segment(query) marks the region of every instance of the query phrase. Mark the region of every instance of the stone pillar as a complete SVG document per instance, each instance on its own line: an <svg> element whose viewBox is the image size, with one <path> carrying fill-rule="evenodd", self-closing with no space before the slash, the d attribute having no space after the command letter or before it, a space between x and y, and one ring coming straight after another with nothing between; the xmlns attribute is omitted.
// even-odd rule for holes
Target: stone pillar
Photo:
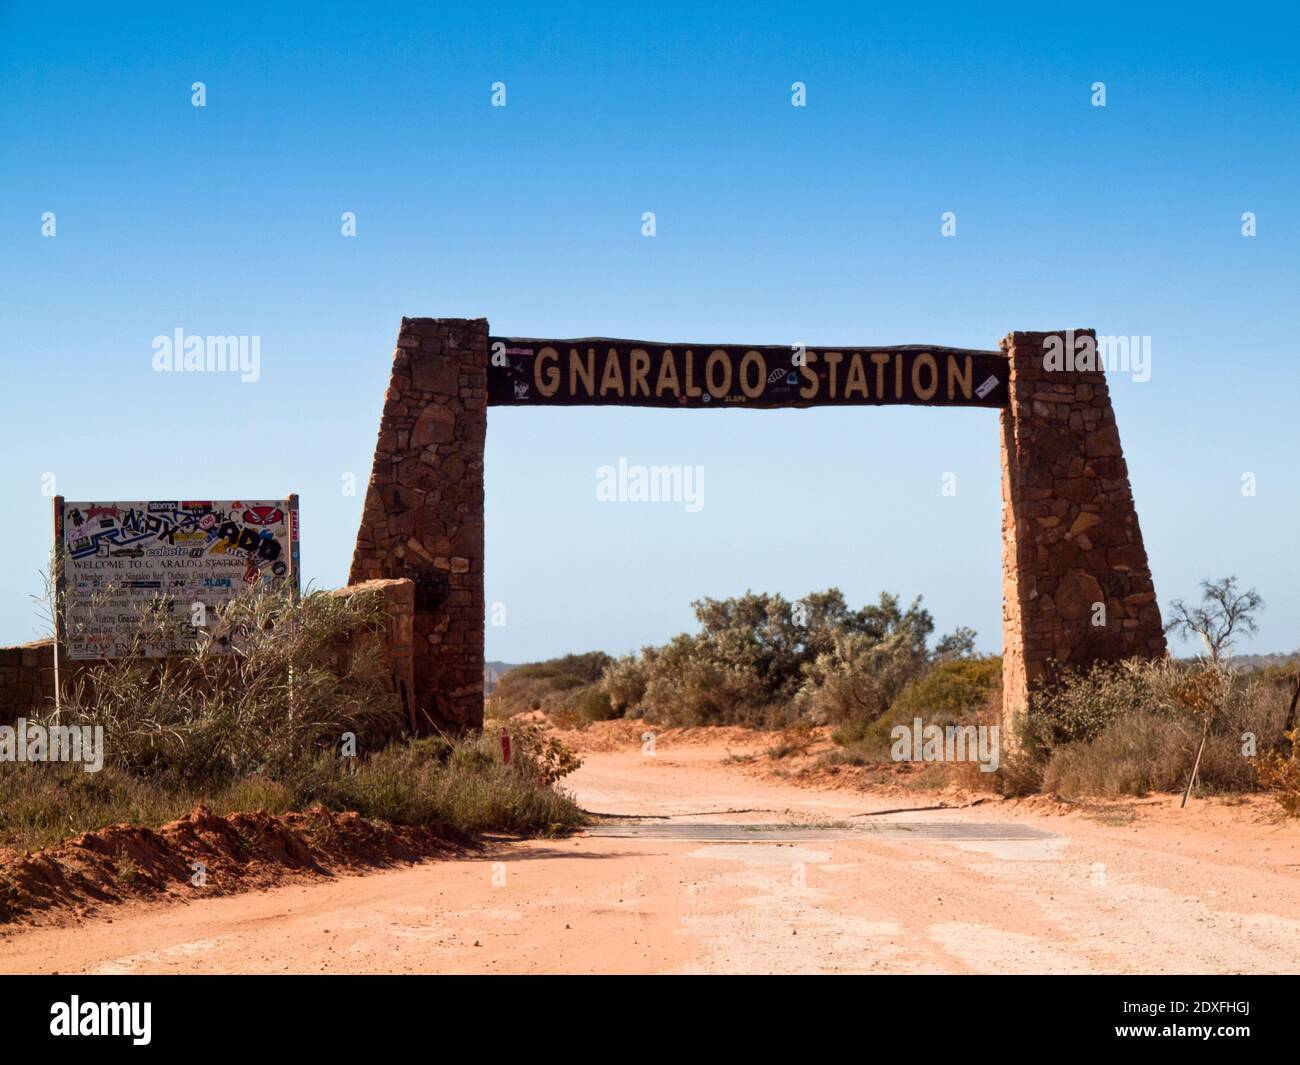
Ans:
<svg viewBox="0 0 1300 1065"><path fill-rule="evenodd" d="M410 578L415 582L413 711L420 731L461 730L482 725L484 648L484 458L488 325L485 319L402 319L349 584L382 578Z"/></svg>
<svg viewBox="0 0 1300 1065"><path fill-rule="evenodd" d="M1013 332L1000 343L1009 363L1009 407L1002 412L1003 558L1004 583L1003 728L1005 741L1014 745L1034 686L1054 680L1062 668L1089 668L1093 663L1132 657L1159 657L1167 651L1161 619L1104 372L1096 360L1079 362L1096 349L1091 329L1053 333ZM1049 348L1070 358L1064 365L1044 359Z"/></svg>

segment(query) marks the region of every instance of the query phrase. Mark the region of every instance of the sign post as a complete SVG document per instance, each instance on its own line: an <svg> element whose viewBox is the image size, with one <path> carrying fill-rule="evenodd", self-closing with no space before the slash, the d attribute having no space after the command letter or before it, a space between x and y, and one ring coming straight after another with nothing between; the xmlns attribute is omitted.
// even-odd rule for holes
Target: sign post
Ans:
<svg viewBox="0 0 1300 1065"><path fill-rule="evenodd" d="M61 713L62 705L61 663L64 644L64 571L62 546L63 540L62 526L64 497L57 494L53 499L54 547L51 553L50 566L51 621L53 626L53 686L56 717Z"/></svg>

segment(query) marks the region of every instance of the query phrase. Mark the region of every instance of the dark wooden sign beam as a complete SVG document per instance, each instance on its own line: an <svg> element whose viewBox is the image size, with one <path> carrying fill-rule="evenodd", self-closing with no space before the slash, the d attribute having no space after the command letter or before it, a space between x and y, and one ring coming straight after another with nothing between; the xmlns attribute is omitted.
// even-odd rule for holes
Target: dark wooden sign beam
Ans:
<svg viewBox="0 0 1300 1065"><path fill-rule="evenodd" d="M489 337L488 405L513 406L621 405L696 409L810 407L814 406L904 404L1004 408L1008 402L1008 362L1003 352L914 345L886 347L831 347L670 344L608 338L550 339Z"/></svg>

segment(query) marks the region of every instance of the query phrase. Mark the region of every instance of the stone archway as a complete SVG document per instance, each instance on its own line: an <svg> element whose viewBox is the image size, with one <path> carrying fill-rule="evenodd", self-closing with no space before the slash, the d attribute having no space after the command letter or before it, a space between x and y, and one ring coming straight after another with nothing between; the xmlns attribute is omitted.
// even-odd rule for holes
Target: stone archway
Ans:
<svg viewBox="0 0 1300 1065"><path fill-rule="evenodd" d="M1158 657L1166 652L1161 620L1104 372L1086 358L1059 369L1046 355L1094 344L1092 331L1011 332L994 352L918 346L825 348L674 345L592 338L571 341L491 338L486 319L418 319L401 324L349 583L407 576L415 581L414 711L426 729L480 726L483 712L484 614L484 447L488 405L567 405L605 403L700 408L902 403L988 407L1001 410L1003 510L1004 728L1011 737L1032 692L1058 669L1133 656Z"/></svg>

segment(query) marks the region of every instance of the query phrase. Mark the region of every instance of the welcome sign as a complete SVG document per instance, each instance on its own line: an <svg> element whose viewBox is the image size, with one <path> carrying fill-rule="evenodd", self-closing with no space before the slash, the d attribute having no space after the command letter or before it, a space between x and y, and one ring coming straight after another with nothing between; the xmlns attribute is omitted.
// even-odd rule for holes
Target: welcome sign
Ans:
<svg viewBox="0 0 1300 1065"><path fill-rule="evenodd" d="M803 346L669 345L603 338L548 340L493 337L489 339L488 403L492 405L623 405L706 408L744 407L755 408L901 404L986 407L1006 407L1008 399L1007 359L999 352L924 346L812 348Z"/></svg>
<svg viewBox="0 0 1300 1065"><path fill-rule="evenodd" d="M116 658L131 654L157 658L181 650L179 645L139 644L138 635L142 614L164 602L183 643L197 636L200 623L215 621L216 611L244 589L260 585L299 588L298 497L281 500L164 500L125 502L73 502L55 499L55 544L61 565L58 579L62 602L60 642L72 660Z"/></svg>

